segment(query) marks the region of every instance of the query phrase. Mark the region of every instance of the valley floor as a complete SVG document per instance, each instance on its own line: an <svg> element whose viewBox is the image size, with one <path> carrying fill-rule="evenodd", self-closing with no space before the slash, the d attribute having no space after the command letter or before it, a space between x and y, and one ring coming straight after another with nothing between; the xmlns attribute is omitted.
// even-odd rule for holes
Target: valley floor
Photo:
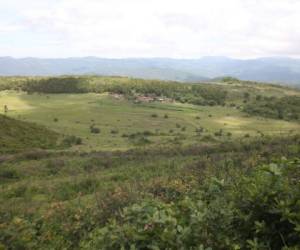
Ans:
<svg viewBox="0 0 300 250"><path fill-rule="evenodd" d="M9 110L7 115L24 121L34 122L64 135L74 135L80 137L84 143L73 147L74 150L82 150L86 151L97 150L124 150L143 145L157 145L180 144L186 145L201 142L205 136L212 136L219 140L225 140L247 136L255 137L263 135L288 135L300 131L300 123L250 116L233 107L225 106L201 106L179 103L143 102L138 104L125 99L120 99L108 94L97 94L93 93L85 94L27 94L23 92L3 91L0 94L0 107L7 106ZM99 134L91 133L91 126L99 128ZM142 135L148 139L143 140Z"/></svg>

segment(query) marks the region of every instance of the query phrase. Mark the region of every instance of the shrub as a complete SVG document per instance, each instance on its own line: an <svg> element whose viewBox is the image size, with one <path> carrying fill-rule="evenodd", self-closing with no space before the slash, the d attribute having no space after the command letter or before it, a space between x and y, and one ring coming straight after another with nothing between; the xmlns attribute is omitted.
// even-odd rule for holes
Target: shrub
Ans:
<svg viewBox="0 0 300 250"><path fill-rule="evenodd" d="M26 160L37 160L45 158L50 155L49 154L47 151L37 150L33 150L31 151L27 151L29 152L22 153L21 158L25 159Z"/></svg>
<svg viewBox="0 0 300 250"><path fill-rule="evenodd" d="M81 145L82 143L82 139L80 137L72 136L68 136L66 137L65 137L63 141L63 145L68 146L77 145Z"/></svg>
<svg viewBox="0 0 300 250"><path fill-rule="evenodd" d="M213 134L218 137L219 137L223 135L223 130L221 129Z"/></svg>
<svg viewBox="0 0 300 250"><path fill-rule="evenodd" d="M135 204L124 209L121 216L117 221L113 219L107 223L105 227L95 229L87 240L81 243L81 248L86 249L288 249L297 249L300 243L299 231L300 223L299 215L300 211L299 201L300 197L300 190L298 184L299 179L295 180L293 175L300 176L299 161L284 161L280 163L267 165L254 169L250 174L241 176L232 182L213 177L206 180L201 189L184 196L175 202L168 203L155 200Z"/></svg>
<svg viewBox="0 0 300 250"><path fill-rule="evenodd" d="M205 135L201 138L203 140L201 141L209 142L213 142L217 140L211 135Z"/></svg>
<svg viewBox="0 0 300 250"><path fill-rule="evenodd" d="M95 126L93 125L91 126L90 127L90 132L94 134L98 134L102 131L97 127L93 127Z"/></svg>
<svg viewBox="0 0 300 250"><path fill-rule="evenodd" d="M49 159L46 163L46 165L45 166L48 171L49 174L54 175L58 173L65 165L65 164L64 160L58 159Z"/></svg>
<svg viewBox="0 0 300 250"><path fill-rule="evenodd" d="M143 135L146 136L152 136L155 134L150 131L146 130L147 131L143 131Z"/></svg>
<svg viewBox="0 0 300 250"><path fill-rule="evenodd" d="M204 132L204 128L202 127L198 127L200 128L196 128L195 131L195 132L199 134L203 132Z"/></svg>
<svg viewBox="0 0 300 250"><path fill-rule="evenodd" d="M138 136L134 142L135 145L142 146L148 144L152 143L151 142L147 137L143 136L139 136L139 138Z"/></svg>
<svg viewBox="0 0 300 250"><path fill-rule="evenodd" d="M2 168L0 168L0 180L3 179L7 179L11 180L14 179L19 179L19 175L17 171L16 170L7 168L8 169Z"/></svg>
<svg viewBox="0 0 300 250"><path fill-rule="evenodd" d="M261 95L257 95L256 97L256 101L260 101L262 98L262 96Z"/></svg>
<svg viewBox="0 0 300 250"><path fill-rule="evenodd" d="M113 129L109 132L112 134L118 134L119 132L117 129Z"/></svg>
<svg viewBox="0 0 300 250"><path fill-rule="evenodd" d="M244 99L247 100L250 98L250 93L249 92L245 92L243 95Z"/></svg>

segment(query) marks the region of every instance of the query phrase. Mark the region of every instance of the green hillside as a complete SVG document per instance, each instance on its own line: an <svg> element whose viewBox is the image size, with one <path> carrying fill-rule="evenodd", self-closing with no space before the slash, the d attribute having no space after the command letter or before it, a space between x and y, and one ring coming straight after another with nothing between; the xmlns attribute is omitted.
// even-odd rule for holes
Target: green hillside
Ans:
<svg viewBox="0 0 300 250"><path fill-rule="evenodd" d="M49 130L42 126L31 123L16 120L0 114L0 153L7 153L16 152L24 150L37 149L47 149L56 148L58 139L58 134Z"/></svg>

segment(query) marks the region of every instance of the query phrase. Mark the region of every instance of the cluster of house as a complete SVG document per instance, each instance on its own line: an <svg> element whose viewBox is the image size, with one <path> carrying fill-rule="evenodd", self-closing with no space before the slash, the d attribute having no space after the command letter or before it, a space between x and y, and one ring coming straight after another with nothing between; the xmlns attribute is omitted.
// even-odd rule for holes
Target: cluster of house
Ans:
<svg viewBox="0 0 300 250"><path fill-rule="evenodd" d="M163 97L158 97L154 95L146 95L148 96L142 95L137 95L136 94L134 103L140 103L144 102L148 103L153 102L173 102L173 100L169 98ZM112 94L113 97L120 100L121 99L122 99L125 97L121 94Z"/></svg>

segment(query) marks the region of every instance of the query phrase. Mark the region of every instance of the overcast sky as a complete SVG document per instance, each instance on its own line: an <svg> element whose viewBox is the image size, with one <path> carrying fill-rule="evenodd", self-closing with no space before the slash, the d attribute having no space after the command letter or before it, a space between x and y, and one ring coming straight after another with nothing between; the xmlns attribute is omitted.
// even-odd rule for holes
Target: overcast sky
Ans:
<svg viewBox="0 0 300 250"><path fill-rule="evenodd" d="M116 58L129 57L155 57L198 58L204 56L228 56L238 58L248 58L274 56L300 57L300 0L135 0L0 0L0 56L27 57L61 57L92 56Z"/></svg>

